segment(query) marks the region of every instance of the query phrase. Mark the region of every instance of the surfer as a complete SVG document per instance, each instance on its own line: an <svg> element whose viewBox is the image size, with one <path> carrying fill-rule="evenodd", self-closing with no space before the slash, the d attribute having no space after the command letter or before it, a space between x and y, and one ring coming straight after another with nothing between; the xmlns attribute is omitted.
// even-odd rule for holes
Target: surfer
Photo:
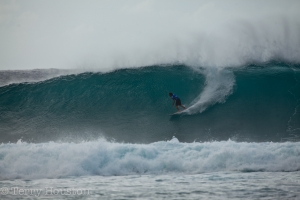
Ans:
<svg viewBox="0 0 300 200"><path fill-rule="evenodd" d="M178 111L179 113L180 111L179 106L183 108L183 109L187 109L181 104L181 102L180 98L176 95L170 92L169 95L173 101L172 105L173 107L175 102L176 108Z"/></svg>

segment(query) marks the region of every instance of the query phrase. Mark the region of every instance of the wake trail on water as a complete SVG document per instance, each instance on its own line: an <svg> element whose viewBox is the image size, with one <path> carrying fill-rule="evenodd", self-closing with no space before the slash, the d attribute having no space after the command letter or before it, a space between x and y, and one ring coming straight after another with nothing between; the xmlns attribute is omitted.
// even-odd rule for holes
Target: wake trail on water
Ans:
<svg viewBox="0 0 300 200"><path fill-rule="evenodd" d="M188 114L190 115L194 114L201 113L211 106L212 106L217 103L223 103L225 102L227 97L233 92L233 88L235 83L235 78L233 72L229 70L225 69L212 68L208 68L200 71L205 75L206 82L205 80L205 86L203 90L190 104L187 109L184 110L180 113L184 114Z"/></svg>

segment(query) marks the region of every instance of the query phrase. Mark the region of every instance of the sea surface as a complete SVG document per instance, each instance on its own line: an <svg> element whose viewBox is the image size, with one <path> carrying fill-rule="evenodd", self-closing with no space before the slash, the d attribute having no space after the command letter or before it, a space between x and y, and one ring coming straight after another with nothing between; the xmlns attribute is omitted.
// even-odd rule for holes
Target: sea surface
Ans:
<svg viewBox="0 0 300 200"><path fill-rule="evenodd" d="M129 69L122 69L104 73L96 72L73 73L56 69L42 70L13 70L0 71L0 133L0 191L1 199L194 199L300 199L300 65L276 61L262 64L252 64L237 68L216 68L194 67L183 65L159 65ZM170 116L175 110L167 92L176 93L187 108L181 115Z"/></svg>
<svg viewBox="0 0 300 200"><path fill-rule="evenodd" d="M237 199L300 200L300 0L225 0L221 1L215 0L131 0L123 1L27 0L0 0L0 199L147 199L160 200ZM168 92L176 94L186 108L179 114L173 115L176 111Z"/></svg>

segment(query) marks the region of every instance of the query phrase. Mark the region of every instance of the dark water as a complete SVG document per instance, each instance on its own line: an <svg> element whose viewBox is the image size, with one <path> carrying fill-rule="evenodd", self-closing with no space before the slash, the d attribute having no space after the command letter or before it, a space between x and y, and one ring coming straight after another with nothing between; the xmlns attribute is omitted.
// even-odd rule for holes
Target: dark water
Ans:
<svg viewBox="0 0 300 200"><path fill-rule="evenodd" d="M206 90L211 82L219 83L219 76L208 83L208 76L203 68L196 69L185 66L155 66L136 69L124 69L107 73L83 73L75 75L67 75L33 83L26 83L12 84L0 87L0 142L15 142L20 139L30 142L67 141L93 140L103 136L109 140L114 140L118 142L147 143L169 139L175 136L182 142L221 140L233 139L239 141L274 141L299 140L300 132L300 67L279 63L272 63L258 66L253 65L240 68L225 69L221 70L232 74L233 79L218 85L232 84L231 92L225 91L220 87L208 93L213 96L223 92L223 101L216 101L213 97L207 100L210 104L203 110L185 115L169 117L177 110L171 106L172 102L168 96L168 92L173 92L180 97L184 105L189 106L196 104L194 100ZM11 72L10 76L17 76L19 71Z"/></svg>

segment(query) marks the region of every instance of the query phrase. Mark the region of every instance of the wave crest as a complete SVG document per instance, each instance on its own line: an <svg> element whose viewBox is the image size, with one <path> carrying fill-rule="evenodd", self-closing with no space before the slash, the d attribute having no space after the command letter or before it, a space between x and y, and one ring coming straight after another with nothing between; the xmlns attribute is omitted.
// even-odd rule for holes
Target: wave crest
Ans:
<svg viewBox="0 0 300 200"><path fill-rule="evenodd" d="M29 178L52 178L72 176L99 175L118 175L141 174L161 174L177 172L188 173L200 173L220 171L296 171L300 170L300 147L299 142L293 143L289 142L283 143L238 143L233 141L196 143L180 143L175 137L170 141L164 141L148 144L133 144L111 143L104 140L100 140L91 142L71 143L57 143L51 142L38 144L19 142L16 144L0 144L0 175L1 179Z"/></svg>

